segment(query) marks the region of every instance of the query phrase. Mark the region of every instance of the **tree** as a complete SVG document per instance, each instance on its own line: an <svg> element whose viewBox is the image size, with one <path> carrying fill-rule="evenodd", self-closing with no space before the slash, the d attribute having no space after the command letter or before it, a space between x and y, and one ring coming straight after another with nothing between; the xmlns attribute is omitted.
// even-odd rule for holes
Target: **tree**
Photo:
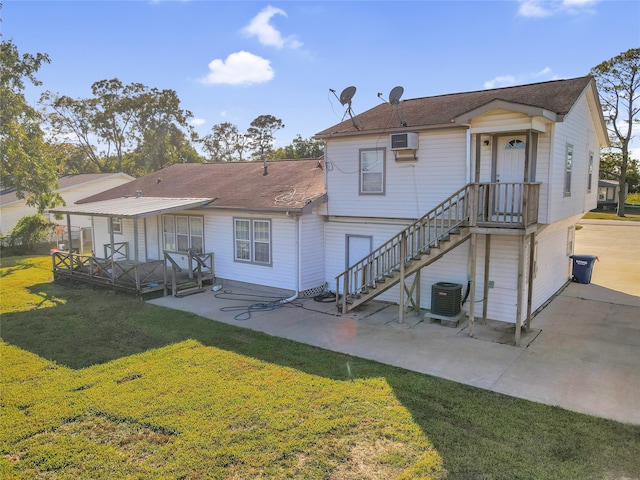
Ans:
<svg viewBox="0 0 640 480"><path fill-rule="evenodd" d="M43 132L40 127L42 120L40 113L27 103L23 93L26 80L36 86L42 85L35 75L43 63L49 63L49 57L42 53L21 55L15 45L9 41L1 41L0 46L0 176L2 188L15 188L17 197L25 200L27 205L36 207L39 212L64 202L56 191L58 175L55 161L49 154L49 146L45 141Z"/></svg>
<svg viewBox="0 0 640 480"><path fill-rule="evenodd" d="M22 217L9 233L9 237L8 241L9 247L13 250L12 254L22 255L35 252L37 244L47 237L55 228L56 224L48 221L39 213Z"/></svg>
<svg viewBox="0 0 640 480"><path fill-rule="evenodd" d="M83 150L92 170L97 168L101 172L121 171L144 174L188 158L200 159L194 151L184 155L191 147L187 134L194 135L187 121L192 117L191 112L180 108L180 102L175 91L151 88L139 83L123 84L118 78L96 82L91 86L94 97L86 99L75 99L46 92L42 98L51 109L49 119L56 132L61 136L71 136ZM131 159L137 163L131 164Z"/></svg>
<svg viewBox="0 0 640 480"><path fill-rule="evenodd" d="M264 158L266 154L272 151L272 146L275 138L274 133L285 126L281 120L271 115L261 115L252 121L247 131L249 139L249 147L253 152L254 159Z"/></svg>
<svg viewBox="0 0 640 480"><path fill-rule="evenodd" d="M211 133L204 136L200 141L203 145L203 149L209 154L209 161L214 162L224 162L241 161L247 141L247 136L239 132L237 127L229 122L223 122L223 123L212 126Z"/></svg>
<svg viewBox="0 0 640 480"><path fill-rule="evenodd" d="M622 161L622 153L609 150L601 153L600 166L600 178L608 180L618 180L620 177L620 173ZM626 174L626 183L629 189L629 193L636 193L640 191L640 171L638 163L638 160L630 158Z"/></svg>
<svg viewBox="0 0 640 480"><path fill-rule="evenodd" d="M625 187L630 160L629 155L629 145L633 137L633 125L640 121L637 117L640 107L640 48L632 48L592 68L591 73L594 77L598 88L611 143L613 147L621 150L620 169L618 178L620 189L617 215L624 218Z"/></svg>
<svg viewBox="0 0 640 480"><path fill-rule="evenodd" d="M290 145L276 149L273 154L273 158L286 159L311 158L317 158L323 156L324 151L324 147L322 142L311 138L307 139L303 139L300 134L297 134Z"/></svg>

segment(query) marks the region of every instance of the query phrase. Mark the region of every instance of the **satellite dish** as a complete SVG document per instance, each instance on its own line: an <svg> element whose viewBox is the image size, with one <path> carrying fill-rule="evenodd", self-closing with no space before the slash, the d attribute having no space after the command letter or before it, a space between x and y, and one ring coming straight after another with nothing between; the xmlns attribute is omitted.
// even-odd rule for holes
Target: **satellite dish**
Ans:
<svg viewBox="0 0 640 480"><path fill-rule="evenodd" d="M397 105L399 102L402 95L405 89L401 86L395 86L391 91L389 95L389 103L392 105Z"/></svg>
<svg viewBox="0 0 640 480"><path fill-rule="evenodd" d="M340 101L342 105L349 104L350 104L352 99L356 92L356 87L354 86L349 86L342 91L340 95L339 100Z"/></svg>

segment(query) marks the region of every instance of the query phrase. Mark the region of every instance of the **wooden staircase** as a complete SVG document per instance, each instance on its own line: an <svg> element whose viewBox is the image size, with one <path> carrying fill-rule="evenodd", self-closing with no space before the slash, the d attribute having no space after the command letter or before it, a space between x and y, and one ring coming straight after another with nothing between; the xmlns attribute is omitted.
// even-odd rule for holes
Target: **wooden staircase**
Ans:
<svg viewBox="0 0 640 480"><path fill-rule="evenodd" d="M344 313L371 300L400 282L404 288L400 303L402 312L404 308L404 296L407 292L414 307L419 308L419 273L422 268L436 261L446 253L467 240L474 233L489 234L513 234L515 229L525 231L537 224L540 189L540 183L506 183L494 182L490 183L469 183L392 238L358 261L336 277L337 307ZM415 274L416 278L412 287L408 290L405 282L408 277ZM413 300L414 293L418 301Z"/></svg>
<svg viewBox="0 0 640 480"><path fill-rule="evenodd" d="M188 254L188 272L183 275L183 269L167 250L164 253L165 260L164 283L164 294L167 295L170 287L172 296L180 298L205 291L203 284L204 282L215 278L213 267L213 254L209 253L201 254L189 249Z"/></svg>
<svg viewBox="0 0 640 480"><path fill-rule="evenodd" d="M472 196L471 184L462 188L412 224L336 277L337 305L343 314L371 300L440 258L446 253L464 242L470 237L469 218L469 200Z"/></svg>

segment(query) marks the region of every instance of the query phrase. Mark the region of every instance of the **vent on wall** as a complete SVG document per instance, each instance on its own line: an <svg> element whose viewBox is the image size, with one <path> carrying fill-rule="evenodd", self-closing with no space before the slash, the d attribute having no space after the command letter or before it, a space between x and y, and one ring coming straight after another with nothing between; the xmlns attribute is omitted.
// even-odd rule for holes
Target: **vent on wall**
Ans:
<svg viewBox="0 0 640 480"><path fill-rule="evenodd" d="M431 304L431 314L438 315L449 316L453 317L460 313L461 309L462 293L462 285L460 284L445 282L439 282L432 285Z"/></svg>

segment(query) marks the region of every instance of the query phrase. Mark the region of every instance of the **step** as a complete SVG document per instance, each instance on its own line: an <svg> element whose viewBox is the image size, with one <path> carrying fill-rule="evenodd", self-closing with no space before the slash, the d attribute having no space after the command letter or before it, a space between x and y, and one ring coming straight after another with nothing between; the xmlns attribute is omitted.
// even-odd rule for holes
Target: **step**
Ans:
<svg viewBox="0 0 640 480"><path fill-rule="evenodd" d="M205 288L197 287L198 286L194 287L178 290L175 295L175 297L180 298L194 294L204 292Z"/></svg>

